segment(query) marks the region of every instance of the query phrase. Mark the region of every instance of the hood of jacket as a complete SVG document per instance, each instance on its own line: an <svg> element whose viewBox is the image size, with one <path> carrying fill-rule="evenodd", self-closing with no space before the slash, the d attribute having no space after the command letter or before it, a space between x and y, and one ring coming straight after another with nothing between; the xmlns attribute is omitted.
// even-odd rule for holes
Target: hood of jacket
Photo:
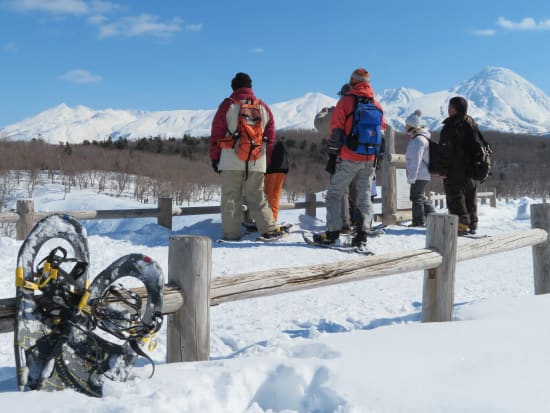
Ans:
<svg viewBox="0 0 550 413"><path fill-rule="evenodd" d="M238 101L243 100L250 99L254 100L256 98L252 89L250 88L240 88L233 91L233 92L230 97L230 99Z"/></svg>
<svg viewBox="0 0 550 413"><path fill-rule="evenodd" d="M360 82L355 84L354 84L352 88L346 95L350 95L361 96L370 98L374 98L374 92L369 82Z"/></svg>
<svg viewBox="0 0 550 413"><path fill-rule="evenodd" d="M429 140L430 138L431 140L431 134L429 130L425 127L422 127L415 132L414 137L419 136L419 135L424 137Z"/></svg>

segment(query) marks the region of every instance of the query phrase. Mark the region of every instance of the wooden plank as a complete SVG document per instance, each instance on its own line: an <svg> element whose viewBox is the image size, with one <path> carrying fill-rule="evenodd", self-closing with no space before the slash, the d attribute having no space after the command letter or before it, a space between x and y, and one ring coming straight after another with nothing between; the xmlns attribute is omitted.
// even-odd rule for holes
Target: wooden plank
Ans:
<svg viewBox="0 0 550 413"><path fill-rule="evenodd" d="M389 159L390 165L396 168L406 168L406 159L405 155L401 154L391 153L389 155Z"/></svg>
<svg viewBox="0 0 550 413"><path fill-rule="evenodd" d="M429 214L427 223L426 248L437 249L441 254L443 258L441 265L436 268L426 269L424 273L422 308L422 322L430 322L451 321L453 308L457 244L457 234L458 218L456 215L440 214Z"/></svg>
<svg viewBox="0 0 550 413"><path fill-rule="evenodd" d="M168 316L167 341L167 362L195 361L208 360L210 347L210 288L212 247L212 240L205 236L176 236L170 238L169 249L168 280L180 286L185 293L185 301L183 307L178 311Z"/></svg>
<svg viewBox="0 0 550 413"><path fill-rule="evenodd" d="M550 243L547 238L545 242L534 245L532 249L533 257L534 280L535 290L535 294L545 294L550 293ZM550 232L550 204L535 204L531 206L531 223L532 227Z"/></svg>
<svg viewBox="0 0 550 413"><path fill-rule="evenodd" d="M34 201L31 199L26 199L24 200L17 200L16 207L17 213L19 216L16 226L16 240L24 240L33 228L34 224L35 215L34 206Z"/></svg>
<svg viewBox="0 0 550 413"><path fill-rule="evenodd" d="M463 261L486 256L493 254L500 253L534 245L545 242L548 238L548 233L541 229L530 229L526 230L515 231L505 234L473 240L469 240L459 245L457 252L457 261Z"/></svg>
<svg viewBox="0 0 550 413"><path fill-rule="evenodd" d="M0 223L17 223L19 220L19 214L18 214L14 212L2 212L4 213L0 213Z"/></svg>
<svg viewBox="0 0 550 413"><path fill-rule="evenodd" d="M266 296L341 283L361 280L436 267L441 264L442 259L439 253L428 249L418 249L381 255L371 256L330 263L304 267L277 269L231 276L214 278L211 284L211 295L210 299L212 305L255 297Z"/></svg>
<svg viewBox="0 0 550 413"><path fill-rule="evenodd" d="M313 217L316 217L316 196L315 192L310 194L306 194L306 204L305 211L306 215Z"/></svg>
<svg viewBox="0 0 550 413"><path fill-rule="evenodd" d="M172 197L158 197L158 208L159 212L157 218L157 224L162 226L171 230L172 228L172 219L173 215L172 212Z"/></svg>
<svg viewBox="0 0 550 413"><path fill-rule="evenodd" d="M54 214L67 214L77 219L84 220L109 219L137 218L156 217L159 215L159 208L149 208L147 209L137 209L115 210L100 210L66 211L59 211L39 212L35 213L36 221L44 217Z"/></svg>
<svg viewBox="0 0 550 413"><path fill-rule="evenodd" d="M220 208L219 204L214 206L190 207L179 208L177 207L172 209L172 214L175 216L202 215L203 214L215 214L220 213Z"/></svg>
<svg viewBox="0 0 550 413"><path fill-rule="evenodd" d="M397 222L396 211L396 168L392 165L391 160L395 150L395 134L394 130L391 126L387 125L385 140L385 150L383 155L381 164L382 186L382 222L386 225L392 225Z"/></svg>

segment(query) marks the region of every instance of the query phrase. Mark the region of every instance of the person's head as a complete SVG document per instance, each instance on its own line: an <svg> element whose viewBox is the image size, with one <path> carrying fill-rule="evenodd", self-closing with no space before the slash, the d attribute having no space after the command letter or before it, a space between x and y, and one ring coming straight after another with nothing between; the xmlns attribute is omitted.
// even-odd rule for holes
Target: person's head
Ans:
<svg viewBox="0 0 550 413"><path fill-rule="evenodd" d="M240 72L235 75L231 82L231 87L233 91L234 91L240 88L251 88L252 86L252 81L249 75L245 73Z"/></svg>
<svg viewBox="0 0 550 413"><path fill-rule="evenodd" d="M405 128L406 132L409 136L413 134L419 129L420 129L425 126L425 125L421 117L422 113L419 109L417 109L410 115L406 118L405 123Z"/></svg>
<svg viewBox="0 0 550 413"><path fill-rule="evenodd" d="M341 97L347 93L351 90L351 87L349 83L345 83L341 88L337 95Z"/></svg>
<svg viewBox="0 0 550 413"><path fill-rule="evenodd" d="M349 83L352 87L353 86L358 83L365 82L370 82L370 75L366 69L362 68L358 68L352 72Z"/></svg>
<svg viewBox="0 0 550 413"><path fill-rule="evenodd" d="M451 98L449 102L448 110L448 114L450 117L457 116L465 116L467 113L468 105L467 100L460 96L456 96L452 98Z"/></svg>

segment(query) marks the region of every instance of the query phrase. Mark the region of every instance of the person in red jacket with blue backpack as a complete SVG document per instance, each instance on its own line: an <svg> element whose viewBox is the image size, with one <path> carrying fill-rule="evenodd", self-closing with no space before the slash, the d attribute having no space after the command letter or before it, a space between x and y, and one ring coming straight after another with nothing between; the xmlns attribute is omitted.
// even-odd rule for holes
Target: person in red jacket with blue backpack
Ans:
<svg viewBox="0 0 550 413"><path fill-rule="evenodd" d="M336 244L339 240L339 236L343 226L341 210L342 206L341 199L349 185L353 182L357 191L356 205L361 215L361 226L352 240L352 245L359 248L366 248L367 236L373 212L371 197L371 189L372 179L375 172L376 157L380 152L382 141L382 131L386 129L381 104L374 98L374 92L370 84L370 74L363 68L358 68L351 74L349 83L352 88L337 103L333 111L331 121L331 133L328 146L329 159L325 170L331 174L331 178L326 197L327 220L327 231L313 235L314 242L326 244Z"/></svg>

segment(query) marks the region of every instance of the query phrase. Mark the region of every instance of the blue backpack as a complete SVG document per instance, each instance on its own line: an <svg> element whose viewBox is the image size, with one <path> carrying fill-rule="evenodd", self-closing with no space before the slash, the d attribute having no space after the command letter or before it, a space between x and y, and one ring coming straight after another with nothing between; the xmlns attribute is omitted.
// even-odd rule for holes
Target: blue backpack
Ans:
<svg viewBox="0 0 550 413"><path fill-rule="evenodd" d="M372 98L361 97L355 96L355 106L353 114L353 124L351 134L345 138L345 142L346 146L358 154L367 155L379 155L382 142L382 121L383 113L374 103Z"/></svg>

